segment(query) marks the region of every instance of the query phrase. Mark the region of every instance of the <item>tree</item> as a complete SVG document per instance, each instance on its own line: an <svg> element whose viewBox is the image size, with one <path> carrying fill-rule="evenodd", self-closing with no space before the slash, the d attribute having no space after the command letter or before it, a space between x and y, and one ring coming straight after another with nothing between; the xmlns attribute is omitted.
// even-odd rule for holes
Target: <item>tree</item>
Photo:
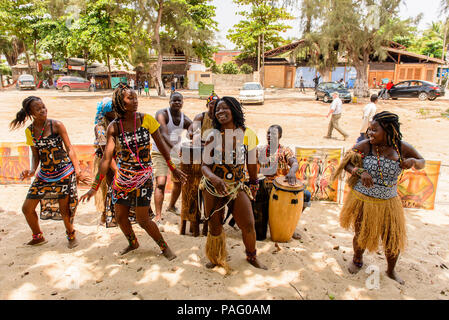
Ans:
<svg viewBox="0 0 449 320"><path fill-rule="evenodd" d="M216 48L212 45L213 33L216 29L217 24L213 19L215 16L215 7L208 4L209 0L137 0L137 6L147 27L148 33L152 35L152 47L155 51L157 55L157 60L150 70L152 75L155 79L158 95L162 96L166 95L162 80L162 70L163 54L173 52L173 50L182 51L188 60L188 56L196 56L204 60L206 65L210 65L212 55Z"/></svg>
<svg viewBox="0 0 449 320"><path fill-rule="evenodd" d="M245 18L234 26L228 33L227 38L235 44L243 53L238 58L256 57L261 54L258 53L259 41L261 41L262 50L265 51L275 48L283 44L284 40L279 34L291 28L291 27L281 21L293 19L293 16L289 14L285 8L280 6L283 1L253 0L234 0L235 3L244 6L251 5L251 9L237 13Z"/></svg>
<svg viewBox="0 0 449 320"><path fill-rule="evenodd" d="M345 55L348 62L352 64L356 70L357 74L354 91L354 95L360 97L369 97L367 68L371 57L376 57L380 60L386 59L386 52L385 48L395 36L407 34L408 30L407 28L412 20L400 20L398 16L399 7L402 0L382 0L378 2L370 0L322 0L320 8L320 24L318 33L328 38L327 44L330 45L335 42L335 47L341 55Z"/></svg>

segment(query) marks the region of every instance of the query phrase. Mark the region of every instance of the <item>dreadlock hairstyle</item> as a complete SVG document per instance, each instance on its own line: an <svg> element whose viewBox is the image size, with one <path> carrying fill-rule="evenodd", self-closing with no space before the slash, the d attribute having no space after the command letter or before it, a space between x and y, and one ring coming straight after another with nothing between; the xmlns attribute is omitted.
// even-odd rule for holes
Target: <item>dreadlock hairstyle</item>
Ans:
<svg viewBox="0 0 449 320"><path fill-rule="evenodd" d="M221 125L215 115L216 113L217 106L218 106L220 102L225 102L229 107L231 111L233 119L234 124L237 128L241 128L244 130L246 129L245 124L245 122L244 113L241 105L237 99L233 97L225 96L218 100L214 107L214 111L213 126L216 129L221 130Z"/></svg>
<svg viewBox="0 0 449 320"><path fill-rule="evenodd" d="M22 101L22 108L17 112L16 117L14 120L12 120L9 126L11 131L19 128L23 126L27 120L28 119L32 120L31 111L31 103L34 101L41 101L41 98L34 96L29 96Z"/></svg>
<svg viewBox="0 0 449 320"><path fill-rule="evenodd" d="M124 116L126 112L124 99L124 95L125 91L130 90L132 89L128 85L123 83L119 83L116 89L114 90L112 100L112 107L115 112L119 118Z"/></svg>
<svg viewBox="0 0 449 320"><path fill-rule="evenodd" d="M378 113L374 116L372 121L376 121L383 129L386 133L387 137L387 146L394 146L400 158L400 161L402 161L401 147L402 145L401 140L402 142L402 134L400 131L400 127L399 118L396 114L386 111L382 111L384 112Z"/></svg>

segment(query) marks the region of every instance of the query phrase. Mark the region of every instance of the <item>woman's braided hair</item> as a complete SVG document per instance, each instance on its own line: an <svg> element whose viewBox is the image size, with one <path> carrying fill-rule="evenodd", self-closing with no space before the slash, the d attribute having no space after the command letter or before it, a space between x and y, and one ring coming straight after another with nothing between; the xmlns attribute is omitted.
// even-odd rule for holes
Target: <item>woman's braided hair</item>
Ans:
<svg viewBox="0 0 449 320"><path fill-rule="evenodd" d="M374 115L373 120L377 122L383 129L386 133L387 137L387 146L394 146L400 158L400 161L402 161L401 147L402 145L402 134L400 131L399 115L386 111Z"/></svg>
<svg viewBox="0 0 449 320"><path fill-rule="evenodd" d="M130 90L132 90L132 88L128 86L129 85L123 83L119 83L116 89L114 90L112 99L112 103L113 111L117 114L119 118L124 116L126 112L125 104L124 99L124 95L125 91Z"/></svg>
<svg viewBox="0 0 449 320"><path fill-rule="evenodd" d="M242 107L238 100L236 98L232 97L225 96L225 97L220 98L217 102L214 107L214 113L213 126L214 128L219 130L221 129L221 125L215 115L216 113L217 106L218 106L220 102L225 102L230 108L232 114L234 125L238 128L246 129L245 125L245 121L244 114Z"/></svg>
<svg viewBox="0 0 449 320"><path fill-rule="evenodd" d="M16 115L16 118L12 120L9 126L11 131L19 128L23 126L28 118L32 120L31 113L31 103L35 101L41 101L41 98L40 98L36 96L29 96L22 101L22 107Z"/></svg>

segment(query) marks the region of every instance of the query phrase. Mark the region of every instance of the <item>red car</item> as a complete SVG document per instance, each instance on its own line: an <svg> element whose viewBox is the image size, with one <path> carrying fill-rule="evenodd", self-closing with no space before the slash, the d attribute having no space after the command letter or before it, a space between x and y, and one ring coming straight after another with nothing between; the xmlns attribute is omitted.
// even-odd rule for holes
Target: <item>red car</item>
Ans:
<svg viewBox="0 0 449 320"><path fill-rule="evenodd" d="M56 88L59 90L63 90L64 92L68 92L74 90L86 90L91 91L90 83L91 82L86 79L80 77L68 76L63 76L58 79Z"/></svg>

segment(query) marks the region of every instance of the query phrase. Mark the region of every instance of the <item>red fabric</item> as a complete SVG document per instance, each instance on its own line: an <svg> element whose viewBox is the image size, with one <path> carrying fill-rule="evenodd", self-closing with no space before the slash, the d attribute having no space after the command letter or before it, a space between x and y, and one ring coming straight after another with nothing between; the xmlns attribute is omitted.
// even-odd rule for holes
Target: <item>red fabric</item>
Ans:
<svg viewBox="0 0 449 320"><path fill-rule="evenodd" d="M392 82L389 82L388 84L387 82L386 89L389 90L393 87L394 84Z"/></svg>

